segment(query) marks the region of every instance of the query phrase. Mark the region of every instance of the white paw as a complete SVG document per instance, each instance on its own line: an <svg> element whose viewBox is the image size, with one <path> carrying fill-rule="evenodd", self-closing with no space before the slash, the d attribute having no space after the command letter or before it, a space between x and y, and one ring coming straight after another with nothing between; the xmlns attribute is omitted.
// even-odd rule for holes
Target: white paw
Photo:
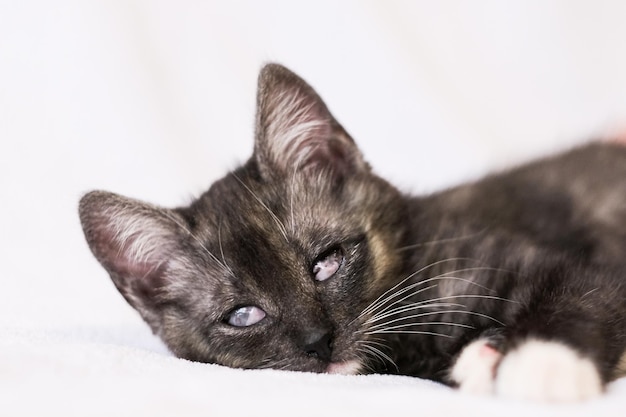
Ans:
<svg viewBox="0 0 626 417"><path fill-rule="evenodd" d="M529 340L514 350L506 354L498 367L495 385L495 393L500 396L517 399L538 401L561 402L568 402L579 401L595 397L602 393L602 383L598 370L591 360L581 357L575 350L561 343L536 340Z"/></svg>
<svg viewBox="0 0 626 417"><path fill-rule="evenodd" d="M454 382L458 383L461 391L479 395L488 395L493 393L495 369L501 358L501 354L489 345L486 339L479 339L469 344L464 348L453 366L450 376Z"/></svg>

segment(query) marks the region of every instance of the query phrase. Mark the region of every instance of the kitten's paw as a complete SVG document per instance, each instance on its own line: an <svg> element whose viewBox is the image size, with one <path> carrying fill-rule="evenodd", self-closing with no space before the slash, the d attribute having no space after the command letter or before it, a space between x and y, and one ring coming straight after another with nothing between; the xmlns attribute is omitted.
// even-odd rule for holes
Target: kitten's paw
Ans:
<svg viewBox="0 0 626 417"><path fill-rule="evenodd" d="M502 357L501 353L489 345L488 339L479 339L469 344L462 350L451 371L450 376L453 381L458 384L460 390L469 393L483 395L493 394L495 370Z"/></svg>
<svg viewBox="0 0 626 417"><path fill-rule="evenodd" d="M579 355L575 350L561 343L536 340L529 340L505 355L498 368L495 383L495 394L505 397L524 400L556 402L571 402L589 399L600 395L603 388L602 382L596 366L592 361Z"/></svg>

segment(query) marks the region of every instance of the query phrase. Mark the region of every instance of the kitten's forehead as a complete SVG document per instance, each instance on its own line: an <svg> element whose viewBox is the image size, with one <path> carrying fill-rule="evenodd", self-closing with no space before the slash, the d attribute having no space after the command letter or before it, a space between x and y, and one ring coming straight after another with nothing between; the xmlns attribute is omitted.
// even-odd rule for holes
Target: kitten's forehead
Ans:
<svg viewBox="0 0 626 417"><path fill-rule="evenodd" d="M301 176L296 173L269 182L258 178L252 168L232 172L213 186L209 192L207 198L213 219L212 224L229 234L255 233L265 236L269 244L276 245L282 241L299 240L309 240L317 234L348 232L354 225L349 224L357 217L351 215L350 208L359 200L359 192L355 189L350 198L346 198L345 193L329 179L321 175L313 179Z"/></svg>

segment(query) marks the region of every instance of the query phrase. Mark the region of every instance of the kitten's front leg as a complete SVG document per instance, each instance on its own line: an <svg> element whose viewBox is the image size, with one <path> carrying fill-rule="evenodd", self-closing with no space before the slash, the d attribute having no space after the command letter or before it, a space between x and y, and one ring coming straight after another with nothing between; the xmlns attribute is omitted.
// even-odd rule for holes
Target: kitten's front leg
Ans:
<svg viewBox="0 0 626 417"><path fill-rule="evenodd" d="M580 401L595 397L602 393L603 385L599 372L593 361L582 356L574 349L563 343L530 338L522 342L505 354L500 353L488 338L481 338L464 347L451 369L450 378L458 385L460 390L475 394L493 394L508 398L537 401L567 402Z"/></svg>

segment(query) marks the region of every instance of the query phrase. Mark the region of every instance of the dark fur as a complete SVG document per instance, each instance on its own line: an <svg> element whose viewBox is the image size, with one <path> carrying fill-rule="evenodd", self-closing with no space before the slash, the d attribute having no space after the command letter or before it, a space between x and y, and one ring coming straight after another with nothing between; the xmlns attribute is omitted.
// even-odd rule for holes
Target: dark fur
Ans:
<svg viewBox="0 0 626 417"><path fill-rule="evenodd" d="M604 381L610 381L626 344L626 147L595 143L467 185L425 197L407 197L371 172L351 138L330 114L322 101L306 83L279 65L267 65L260 74L255 151L248 163L218 181L189 207L168 210L105 192L90 192L80 202L80 218L92 252L110 274L116 286L176 355L193 360L247 368L271 368L323 372L332 364L358 359L362 372L395 372L445 381L451 363L465 344L484 335L503 353L530 337L564 342L595 362ZM346 259L336 275L324 282L314 281L311 271L317 258L332 248L341 248ZM240 306L257 306L266 312L266 318L250 327L236 328L226 322L229 313ZM375 314L429 299L436 305L398 312L379 322L367 323ZM395 292L386 304L360 315L377 298L400 282L399 291L416 283L413 292ZM306 122L317 122L306 129L285 132ZM444 335L396 333L408 330ZM368 333L385 328L384 333Z"/></svg>

